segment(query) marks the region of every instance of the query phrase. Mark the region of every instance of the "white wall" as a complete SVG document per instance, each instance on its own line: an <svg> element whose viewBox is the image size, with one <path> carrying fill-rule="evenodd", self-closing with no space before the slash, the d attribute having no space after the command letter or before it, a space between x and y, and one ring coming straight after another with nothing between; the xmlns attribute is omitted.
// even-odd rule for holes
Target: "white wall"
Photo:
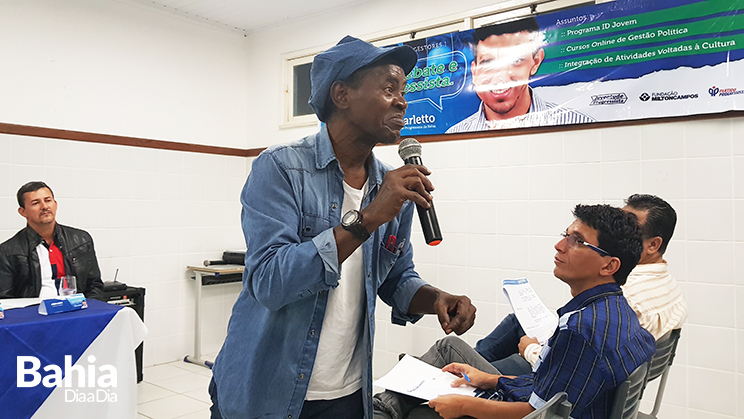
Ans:
<svg viewBox="0 0 744 419"><path fill-rule="evenodd" d="M0 68L0 122L201 144L245 148L249 125L245 118L248 109L250 60L245 47L247 40L240 34L216 29L160 12L156 9L122 1L68 0L0 0L0 54L2 64Z"/></svg>
<svg viewBox="0 0 744 419"><path fill-rule="evenodd" d="M550 308L558 308L571 298L567 287L552 276L553 245L572 218L570 210L576 203L620 203L631 193L653 193L667 199L678 211L679 223L667 253L673 274L680 282L690 310L661 411L662 418L744 418L744 309L737 307L744 299L744 117L696 122L685 122L424 144L424 161L431 168L438 213L445 240L436 249L425 246L421 237L415 238L417 270L430 282L448 291L470 295L479 309L476 325L463 337L472 344L490 331L510 310L499 288L500 279L527 276ZM250 35L250 55L264 57L267 66L256 70L260 81L250 88L265 100L252 106L250 116L257 133L250 148L294 140L311 132L316 128L277 129L281 108L281 53L334 44L347 33L358 36L484 5L477 2L446 4L419 3L402 8L398 3L388 1L369 4ZM390 370L400 352L421 354L443 334L434 318L427 318L414 326L400 327L389 324L389 309L379 301L374 367L376 377ZM394 147L378 147L375 153L393 165L401 164ZM645 398L643 411L650 412L655 383Z"/></svg>
<svg viewBox="0 0 744 419"><path fill-rule="evenodd" d="M421 22L491 5L501 1L473 0L464 0L456 2L434 2L423 0L416 0L403 2L391 0L377 0L356 5L352 7L325 13L321 16L312 16L288 25L273 28L249 35L249 56L259 57L263 65L252 68L250 92L258 99L250 104L249 119L253 135L249 139L249 148L255 148L294 140L315 131L314 127L287 129L278 129L282 116L282 102L283 88L276 88L282 85L282 54L310 49L322 50L335 44L346 35L364 38L370 34L402 27L412 23Z"/></svg>
<svg viewBox="0 0 744 419"><path fill-rule="evenodd" d="M145 316L149 332L145 341L144 365L149 365L173 361L193 352L195 287L193 280L188 279L186 265L200 265L204 259L219 259L223 250L245 248L239 222L240 206L238 199L245 175L245 158L218 156L6 135L0 135L0 241L5 241L25 226L25 220L17 213L16 190L28 180L45 180L54 191L58 206L57 222L87 230L93 237L104 281L113 279L117 268L119 281L146 289ZM204 287L204 352L212 353L218 350L225 335L225 325L240 284Z"/></svg>
<svg viewBox="0 0 744 419"><path fill-rule="evenodd" d="M479 308L476 326L464 336L471 344L489 331L509 310L497 287L503 277L527 276L551 309L570 299L567 288L552 277L552 246L571 219L570 208L577 203L619 202L633 192L655 193L669 200L679 213L679 224L667 254L673 273L681 283L690 311L662 410L663 418L744 418L744 310L736 306L744 301L744 123L743 117L699 122L683 122L549 134L424 144L424 160L432 168L437 208L446 240L437 248L429 248L415 236L417 266L423 277L448 291L469 294ZM124 2L28 0L23 2L0 0L0 93L0 119L4 122L237 147L262 147L295 139L315 129L279 130L282 53L334 43L346 34L365 34L487 4L473 0L454 4L378 1L250 35L247 39ZM56 190L60 221L89 230L94 236L105 280L119 267L119 280L147 288L147 323L150 330L145 346L146 365L176 360L191 352L193 288L184 266L218 256L223 249L243 247L238 218L238 194L246 174L246 159L0 135L0 241L9 237L24 224L16 212L15 190L28 179L44 179ZM442 334L432 317L408 328L389 325L389 311L380 306L374 365L376 376L388 371L398 352L421 353ZM217 351L224 336L224 328L239 284L206 288L205 352ZM375 151L386 160L398 164L394 146Z"/></svg>
<svg viewBox="0 0 744 419"><path fill-rule="evenodd" d="M0 0L0 122L239 148L247 148L250 62L244 36L159 12L155 9L120 1L75 0ZM150 330L145 342L145 365L168 362L193 353L195 283L187 277L186 265L198 265L205 259L219 258L223 250L245 248L239 222L239 193L246 176L246 158L242 158L6 135L0 135L0 241L6 240L26 224L17 213L16 190L28 180L44 180L54 189L59 206L58 222L89 230L94 239L104 280L112 280L117 268L119 281L146 288L146 323ZM205 287L204 352L217 352L224 338L226 321L241 284Z"/></svg>
<svg viewBox="0 0 744 419"><path fill-rule="evenodd" d="M673 275L679 281L688 304L689 312L661 411L662 418L744 418L744 310L740 306L744 298L744 117L706 121L684 122L535 135L424 144L424 161L433 173L434 193L444 240L436 249L425 246L421 237L413 238L417 268L424 278L448 291L470 295L478 308L476 325L463 337L473 345L511 311L499 288L501 279L526 276L549 307L558 308L570 299L567 287L552 276L554 246L560 232L573 220L569 210L577 203L606 203L622 205L622 199L635 192L650 193L664 197L675 207L680 220L666 254ZM434 318L427 318L415 326L401 327L389 324L389 309L379 301L374 367L377 376L389 371L400 352L419 354L443 334ZM376 152L389 162L398 165L395 147L380 147ZM645 401L643 411L651 411L651 405Z"/></svg>

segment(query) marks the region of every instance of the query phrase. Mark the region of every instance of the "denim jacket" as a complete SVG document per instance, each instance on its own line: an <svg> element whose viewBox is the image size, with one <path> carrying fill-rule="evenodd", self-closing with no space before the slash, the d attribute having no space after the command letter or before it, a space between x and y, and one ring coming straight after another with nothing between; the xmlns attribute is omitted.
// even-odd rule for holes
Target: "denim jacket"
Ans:
<svg viewBox="0 0 744 419"><path fill-rule="evenodd" d="M314 363L330 290L338 285L340 270L333 228L340 223L344 176L333 150L325 125L318 133L291 144L270 147L257 157L242 192L242 225L247 247L242 291L234 305L227 336L213 369L221 413L227 419L250 418L299 418ZM392 307L392 323L416 322L422 316L409 316L407 312L412 297L425 283L414 270L410 234L414 204L408 201L395 219L379 227L362 246L366 301L365 319L362 338L368 361L362 370L365 418L371 419L372 361L376 296ZM372 155L368 162L369 185L362 206L368 205L377 194L384 175L390 169ZM390 235L395 235L399 246L391 252L383 246Z"/></svg>

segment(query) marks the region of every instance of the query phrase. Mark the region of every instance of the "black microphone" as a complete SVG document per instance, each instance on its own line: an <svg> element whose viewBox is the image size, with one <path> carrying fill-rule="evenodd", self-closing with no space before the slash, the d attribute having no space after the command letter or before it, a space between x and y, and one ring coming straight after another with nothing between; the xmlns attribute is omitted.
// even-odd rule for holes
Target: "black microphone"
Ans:
<svg viewBox="0 0 744 419"><path fill-rule="evenodd" d="M429 202L430 206L427 210L418 205L416 205L425 239L426 243L432 246L436 246L442 241L442 237L433 202ZM400 143L398 149L398 154L403 160L405 164L410 164L423 165L421 157L421 144L415 139L411 138L407 138Z"/></svg>

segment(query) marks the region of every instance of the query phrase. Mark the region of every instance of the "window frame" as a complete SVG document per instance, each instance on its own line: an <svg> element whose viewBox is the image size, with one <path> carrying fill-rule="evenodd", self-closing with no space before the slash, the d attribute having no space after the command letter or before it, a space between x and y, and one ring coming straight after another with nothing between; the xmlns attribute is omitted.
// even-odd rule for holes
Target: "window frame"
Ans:
<svg viewBox="0 0 744 419"><path fill-rule="evenodd" d="M297 66L311 63L317 53L312 54L306 54L298 56L294 55L285 55L283 58L283 93L282 97L283 117L279 128L288 128L315 125L319 122L315 114L313 113L306 115L294 116L294 68Z"/></svg>

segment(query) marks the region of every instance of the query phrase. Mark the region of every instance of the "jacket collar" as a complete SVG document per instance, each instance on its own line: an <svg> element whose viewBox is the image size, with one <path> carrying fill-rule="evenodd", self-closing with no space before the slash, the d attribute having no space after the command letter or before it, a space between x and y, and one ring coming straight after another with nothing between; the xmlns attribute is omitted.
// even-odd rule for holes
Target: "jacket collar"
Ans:
<svg viewBox="0 0 744 419"><path fill-rule="evenodd" d="M34 248L40 244L43 240L39 233L37 232L27 224L25 228L25 234L28 241L30 245ZM55 226L53 234L53 238L57 246L61 246L59 242L60 234L60 224L55 222Z"/></svg>
<svg viewBox="0 0 744 419"><path fill-rule="evenodd" d="M42 241L42 239L40 235L32 228L27 224L24 230L25 231L25 235L28 241L31 248L34 248L39 245Z"/></svg>
<svg viewBox="0 0 744 419"><path fill-rule="evenodd" d="M315 156L316 164L316 169L321 170L326 168L332 161L337 161L329 135L327 126L324 122L321 126L320 130L316 136ZM367 162L368 174L368 187L370 191L381 184L383 175L381 165L372 152Z"/></svg>
<svg viewBox="0 0 744 419"><path fill-rule="evenodd" d="M326 168L332 161L336 160L336 158L326 124L322 124L320 130L316 135L315 147L316 169L321 170Z"/></svg>

